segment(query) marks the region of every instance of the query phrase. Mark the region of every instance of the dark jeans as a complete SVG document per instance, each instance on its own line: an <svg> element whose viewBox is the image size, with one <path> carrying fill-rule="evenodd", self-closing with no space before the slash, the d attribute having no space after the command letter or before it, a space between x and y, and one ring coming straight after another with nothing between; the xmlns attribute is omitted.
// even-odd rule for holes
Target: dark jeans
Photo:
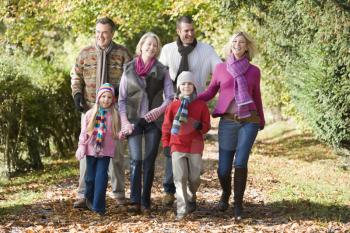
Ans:
<svg viewBox="0 0 350 233"><path fill-rule="evenodd" d="M231 174L233 166L236 168L247 168L248 161L251 149L253 145L259 129L259 124L255 123L241 123L221 118L219 125L218 139L219 143L219 158L218 175L223 191L226 195L231 195Z"/></svg>
<svg viewBox="0 0 350 233"><path fill-rule="evenodd" d="M87 167L86 169L85 184L86 182L85 197L87 199L91 202L93 210L97 212L104 213L106 208L106 193L108 178L108 170L110 159L111 158L106 156L104 157L100 157L86 156L86 163Z"/></svg>
<svg viewBox="0 0 350 233"><path fill-rule="evenodd" d="M172 161L172 160L171 156L165 156L165 172L164 176L163 185L164 190L166 193L175 194L176 190L173 178Z"/></svg>
<svg viewBox="0 0 350 233"><path fill-rule="evenodd" d="M150 198L151 194L151 190L153 183L155 167L155 162L161 137L161 131L157 125L154 122L148 123L142 118L135 126L133 133L128 137L128 141L130 156L130 178L131 188L130 199L131 203L136 204L140 204L146 208L150 208L151 202ZM142 139L143 135L145 139L145 152L143 157L142 155ZM143 185L141 181L143 177ZM142 190L142 196L141 193L141 188Z"/></svg>

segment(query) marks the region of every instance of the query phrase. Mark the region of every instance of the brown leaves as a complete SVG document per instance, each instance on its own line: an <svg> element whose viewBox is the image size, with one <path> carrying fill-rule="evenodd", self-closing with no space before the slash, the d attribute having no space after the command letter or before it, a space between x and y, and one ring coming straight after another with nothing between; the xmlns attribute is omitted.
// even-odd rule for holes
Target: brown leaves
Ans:
<svg viewBox="0 0 350 233"><path fill-rule="evenodd" d="M236 223L232 217L232 202L228 211L222 213L216 210L216 206L221 194L221 190L217 175L218 146L216 141L206 141L205 151L203 155L203 173L201 177L201 185L197 193L198 209L180 222L175 220L175 204L173 208L162 206L161 200L163 193L162 185L164 170L164 163L163 156L159 156L156 162L156 171L154 184L152 190L152 211L150 216L129 214L127 207L117 207L113 199L107 196L107 216L101 216L86 210L73 209L72 205L76 197L77 174L55 185L46 185L31 183L30 188L46 187L44 194L40 200L24 206L15 214L10 210L0 218L0 232L68 232L72 233L83 232L143 232L256 232L303 232L307 233L322 232L349 232L350 223L328 220L320 220L309 216L289 217L288 211L299 211L298 205L308 206L308 201L294 203L281 201L281 207L274 207L266 201L266 191L273 188L275 184L279 184L280 180L270 174L255 174L254 166L262 166L254 160L261 157L252 155L250 165L251 172L249 173L247 189L245 193L245 219ZM266 145L260 144L255 152L261 152ZM26 184L22 186L16 186L16 191L30 186ZM271 159L269 156L264 162L264 166L268 166ZM129 185L127 181L127 197L129 194ZM127 168L126 181L130 173ZM234 200L231 195L230 201ZM310 206L316 203L309 203ZM3 194L5 199L7 194Z"/></svg>

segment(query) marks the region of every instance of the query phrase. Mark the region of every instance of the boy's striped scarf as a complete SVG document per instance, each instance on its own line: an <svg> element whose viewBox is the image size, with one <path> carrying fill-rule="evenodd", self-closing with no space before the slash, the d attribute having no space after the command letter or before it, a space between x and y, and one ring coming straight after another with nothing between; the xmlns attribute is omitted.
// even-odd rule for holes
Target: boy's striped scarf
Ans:
<svg viewBox="0 0 350 233"><path fill-rule="evenodd" d="M106 132L107 129L106 124L106 117L107 109L106 109L99 107L98 110L96 117L96 122L93 134L95 137L96 138L95 143L94 149L97 156L102 150L103 146L103 142Z"/></svg>
<svg viewBox="0 0 350 233"><path fill-rule="evenodd" d="M188 118L188 105L192 102L193 98L193 95L189 96L180 96L181 104L175 116L171 130L171 134L178 134L182 122L186 123Z"/></svg>

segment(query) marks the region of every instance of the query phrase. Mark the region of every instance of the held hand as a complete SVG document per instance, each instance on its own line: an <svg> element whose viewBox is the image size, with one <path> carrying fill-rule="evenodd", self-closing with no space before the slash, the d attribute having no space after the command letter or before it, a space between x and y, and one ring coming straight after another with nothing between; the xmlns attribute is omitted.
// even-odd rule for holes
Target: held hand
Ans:
<svg viewBox="0 0 350 233"><path fill-rule="evenodd" d="M123 135L127 136L131 134L132 134L132 133L134 129L134 124L127 123L129 124L126 124L122 126L122 131L121 129Z"/></svg>
<svg viewBox="0 0 350 233"><path fill-rule="evenodd" d="M171 155L171 150L169 146L165 147L164 146L163 152L166 157L170 157Z"/></svg>
<svg viewBox="0 0 350 233"><path fill-rule="evenodd" d="M153 109L147 113L144 117L147 122L149 123L154 121L158 119L162 113L162 111L160 109L156 108L154 109Z"/></svg>
<svg viewBox="0 0 350 233"><path fill-rule="evenodd" d="M126 136L121 130L118 135L119 140L123 141L124 140L126 139Z"/></svg>
<svg viewBox="0 0 350 233"><path fill-rule="evenodd" d="M86 151L86 147L83 145L79 145L77 150L75 154L76 158L79 160L83 159L85 156Z"/></svg>
<svg viewBox="0 0 350 233"><path fill-rule="evenodd" d="M201 129L202 131L203 126L201 122L200 121L196 121L195 123L194 121L193 128L200 131Z"/></svg>
<svg viewBox="0 0 350 233"><path fill-rule="evenodd" d="M75 108L80 112L84 112L84 108L82 106L83 102L83 98L81 93L78 93L74 95L74 100Z"/></svg>

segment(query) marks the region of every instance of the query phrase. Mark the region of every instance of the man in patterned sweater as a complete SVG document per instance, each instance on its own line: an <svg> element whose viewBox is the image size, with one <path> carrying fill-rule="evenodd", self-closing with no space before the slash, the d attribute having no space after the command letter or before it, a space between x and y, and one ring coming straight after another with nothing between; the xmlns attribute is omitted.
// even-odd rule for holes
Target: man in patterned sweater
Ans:
<svg viewBox="0 0 350 233"><path fill-rule="evenodd" d="M92 107L96 99L96 91L103 83L111 83L114 87L116 91L116 98L118 95L118 88L123 70L123 65L130 61L131 57L126 48L113 42L112 40L116 27L114 23L111 19L105 17L97 20L96 25L95 40L95 44L87 47L81 50L71 71L71 87L76 109L84 114L88 110ZM109 167L109 172L111 179L113 195L118 205L125 205L125 183L124 178L125 174L124 163L124 156L125 148L123 144L118 141L116 154ZM85 183L84 179L86 170L86 159L80 160L80 174L78 192L78 199L74 204L74 208L85 208L85 203L84 193L85 191Z"/></svg>
<svg viewBox="0 0 350 233"><path fill-rule="evenodd" d="M177 40L171 43L164 45L163 49L162 49L159 61L169 68L169 73L176 89L177 78L182 71L190 71L193 75L194 80L197 84L197 94L198 94L204 91L206 87L206 83L210 75L217 64L222 62L211 45L197 41L195 37L195 31L192 18L188 16L181 16L176 23ZM168 205L172 205L174 200L175 188L172 169L171 158L166 155L165 174L163 185L165 193L163 200L163 204Z"/></svg>

